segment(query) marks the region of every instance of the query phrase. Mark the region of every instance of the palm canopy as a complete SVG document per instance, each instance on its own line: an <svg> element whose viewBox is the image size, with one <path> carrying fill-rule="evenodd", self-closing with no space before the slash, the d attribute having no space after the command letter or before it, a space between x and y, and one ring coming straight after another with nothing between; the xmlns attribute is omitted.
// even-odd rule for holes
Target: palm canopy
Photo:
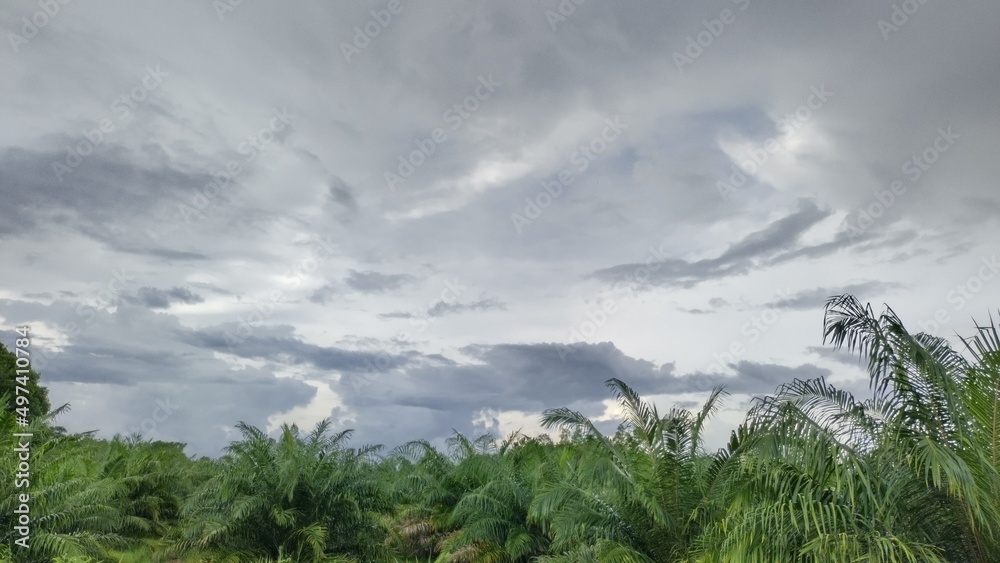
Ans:
<svg viewBox="0 0 1000 563"><path fill-rule="evenodd" d="M960 338L972 359L967 359L941 338L925 334L910 335L894 312L887 307L877 319L869 306L863 306L852 295L830 298L827 305L826 336L838 347L843 346L867 359L875 399L883 403L884 418L895 432L895 438L909 443L917 439L943 447L957 455L949 467L947 458L927 455L918 470L937 487L945 487L950 495L964 503L978 539L997 538L1000 533L1000 515L998 511L1000 459L1000 333L991 316L989 325L976 325L977 332L972 338Z"/></svg>
<svg viewBox="0 0 1000 563"><path fill-rule="evenodd" d="M712 455L702 452L702 434L705 423L717 409L725 391L715 388L697 414L676 407L661 415L656 405L642 400L638 393L621 380L611 379L606 382L623 412L625 433L620 433L620 439L610 439L602 434L588 418L567 408L552 409L543 413L542 424L546 427L562 426L581 431L595 440L595 449L564 461L564 478L542 489L532 502L532 518L545 523L553 538L553 547L564 554L545 560L656 561L676 560L686 553L708 511L705 505L719 469L729 458L723 451Z"/></svg>
<svg viewBox="0 0 1000 563"><path fill-rule="evenodd" d="M189 498L183 509L184 523L174 547L178 553L195 549L221 550L242 559L287 557L294 561L326 561L338 556L352 556L369 562L386 559L385 547L380 540L384 533L380 518L390 507L387 493L374 470L373 447L348 448L344 445L352 430L330 433L330 421L322 421L310 432L304 435L296 425L282 427L279 438L271 438L258 428L242 423L237 426L243 438L229 446L216 475Z"/></svg>
<svg viewBox="0 0 1000 563"><path fill-rule="evenodd" d="M867 360L872 396L863 402L819 379L782 385L773 396L757 400L747 417L745 441L737 454L743 461L742 490L728 501L727 515L703 537L704 560L751 561L994 561L999 548L1000 512L997 508L998 474L994 452L997 426L993 408L998 398L998 379L995 361L998 341L996 328L980 327L978 336L965 341L974 358L967 360L941 338L923 334L911 335L890 307L877 316L871 307L848 295L831 298L826 307L824 339Z"/></svg>

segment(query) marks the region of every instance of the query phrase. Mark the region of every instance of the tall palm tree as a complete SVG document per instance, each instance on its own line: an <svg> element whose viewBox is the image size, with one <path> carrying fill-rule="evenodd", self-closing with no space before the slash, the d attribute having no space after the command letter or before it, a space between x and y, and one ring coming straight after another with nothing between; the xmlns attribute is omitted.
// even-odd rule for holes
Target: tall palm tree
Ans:
<svg viewBox="0 0 1000 563"><path fill-rule="evenodd" d="M686 556L701 527L712 512L710 498L720 475L731 459L725 451L712 454L703 451L702 436L705 423L717 409L724 393L721 388L714 389L698 414L676 408L661 416L655 404L643 401L636 391L617 378L607 382L623 411L630 438L626 440L612 440L602 434L587 417L566 407L545 411L542 422L545 427L565 427L581 431L592 438L591 447L579 449L580 455L567 457L562 463L564 478L545 486L532 503L532 518L545 525L552 537L552 551L556 554L540 561L626 561L645 562L676 561Z"/></svg>
<svg viewBox="0 0 1000 563"><path fill-rule="evenodd" d="M989 325L981 326L977 325L977 334L971 338L962 339L974 361L970 364L964 366L965 377L961 397L968 416L967 429L972 438L972 442L985 453L995 472L1000 473L1000 332L991 315ZM1000 489L993 488L991 496L994 500L994 507L1000 502Z"/></svg>
<svg viewBox="0 0 1000 563"><path fill-rule="evenodd" d="M13 412L0 412L0 446L7 452L15 451L22 439L13 433L29 433L30 474L26 480L16 479L18 455L0 456L0 467L9 478L0 482L0 520L3 524L0 537L23 562L43 562L60 555L99 556L106 544L124 545L128 540L120 534L124 524L123 515L113 503L118 491L114 483L96 479L94 459L82 436L53 436L49 428L48 420L68 410L66 405L48 414L47 419L33 419L26 428L17 427ZM27 550L12 543L20 537L15 531L19 515L14 512L20 505L19 495L23 493L29 494L31 536Z"/></svg>
<svg viewBox="0 0 1000 563"><path fill-rule="evenodd" d="M997 501L1000 482L1000 467L998 463L998 403L1000 399L1000 342L996 325L978 326L975 337L961 339L972 356L971 362L956 351L942 338L925 334L910 335L892 309L888 308L876 319L870 306L863 306L854 296L832 297L827 305L826 335L837 348L843 346L867 359L871 383L877 397L884 397L891 414L896 445L911 449L904 458L911 471L933 489L947 495L956 519L963 521L963 541L972 557L983 561L1000 559L1000 508Z"/></svg>
<svg viewBox="0 0 1000 563"><path fill-rule="evenodd" d="M343 443L351 434L350 429L329 435L330 421L324 420L304 437L296 426L283 426L279 439L270 438L262 431L244 423L237 425L244 439L230 445L216 475L208 481L189 499L184 508L185 526L174 552L195 548L214 549L229 555L231 560L284 557L296 562L333 561L335 557L349 556L365 561L380 561L387 557L384 541L385 533L380 517L389 511L388 496L377 476L371 455L378 448L366 447L357 450L346 448Z"/></svg>
<svg viewBox="0 0 1000 563"><path fill-rule="evenodd" d="M439 542L440 555L436 560L443 563L482 562L526 562L545 552L548 542L540 526L529 521L528 512L540 468L545 461L546 447L536 440L515 434L498 444L492 436L485 435L473 441L457 432L449 441L455 465L450 478L464 490L453 507L446 524L453 530Z"/></svg>
<svg viewBox="0 0 1000 563"><path fill-rule="evenodd" d="M455 463L446 455L438 451L427 440L416 440L398 447L380 465L385 480L391 483L395 512L389 527L392 531L392 542L400 553L423 560L432 560L439 555L438 545L441 540L456 529L450 522L453 509L467 489L455 475Z"/></svg>
<svg viewBox="0 0 1000 563"><path fill-rule="evenodd" d="M985 362L969 363L941 339L924 334L910 335L891 308L878 315L851 296L839 296L828 301L824 338L866 359L873 396L863 402L819 379L793 382L780 387L775 395L758 400L748 415L740 450L742 486L730 499L726 517L708 529L701 541L699 561L960 561L978 562L997 561L997 533L1000 527L996 502L997 470L988 453L992 431L982 423L992 421L990 406L997 395L997 373ZM997 341L983 334L969 342L983 357L991 357Z"/></svg>

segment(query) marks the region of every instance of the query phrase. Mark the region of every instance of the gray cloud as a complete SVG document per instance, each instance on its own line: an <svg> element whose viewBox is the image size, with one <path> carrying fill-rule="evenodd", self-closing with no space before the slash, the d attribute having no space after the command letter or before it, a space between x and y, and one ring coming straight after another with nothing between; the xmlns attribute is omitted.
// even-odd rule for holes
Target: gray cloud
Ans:
<svg viewBox="0 0 1000 563"><path fill-rule="evenodd" d="M307 364L322 370L332 370L354 372L362 372L374 365L381 355L377 352L354 351L335 347L321 346L307 343L294 336L294 326L265 326L254 329L250 335L245 336L237 324L228 324L190 332L185 332L177 336L189 344L202 348L233 354L246 358L270 360L291 365ZM393 357L388 367L400 367L406 365L414 352Z"/></svg>
<svg viewBox="0 0 1000 563"><path fill-rule="evenodd" d="M382 313L378 315L380 318L387 319L409 319L418 318L419 315L411 312L395 311L394 312Z"/></svg>
<svg viewBox="0 0 1000 563"><path fill-rule="evenodd" d="M724 6L669 1L630 6L586 2L554 26L545 16L559 1L411 3L348 61L341 50L384 4L312 4L305 10L247 2L223 17L192 0L142 7L111 0L61 14L5 59L5 80L0 87L0 257L8 274L0 282L0 332L31 322L54 398L75 406L63 423L71 430L127 431L148 416L157 397L181 401L184 409L157 429L158 436L190 442L197 452L216 452L233 436L225 431L241 419L263 427L285 418L306 424L329 415L383 443L499 427L503 418L568 404L594 416L605 412L603 379L616 375L653 394L703 393L716 382L749 394L771 391L784 378L814 376L835 365L854 378L858 369L815 351L825 293L879 294L915 326L945 308L952 320L937 328L946 337L963 327L947 293L977 274L998 236L999 134L998 3L948 8L928 3L886 39L879 28L892 6L855 0L843 5L781 1L730 5L737 18L682 70L676 59ZM731 375L679 372L672 366L702 366L729 339L744 346ZM104 121L115 126L60 180L53 168ZM124 116L116 109L156 64L169 74ZM759 339L736 333L771 307L785 311ZM995 287L986 281L964 310L994 308ZM744 183L723 200L717 188L749 160ZM35 0L5 2L12 22L39 10ZM947 151L930 152L942 127L959 134ZM563 364L558 349L582 331L592 344L578 344ZM611 142L601 135L608 118L628 125ZM820 107L809 103L818 87L835 94ZM618 292L608 285L624 278L643 291ZM634 279L647 264L656 267L645 284ZM296 116L278 131L277 112ZM393 190L385 173L406 173ZM788 287L793 294L775 301L774 290ZM497 85L483 97L482 79ZM513 215L532 218L517 229Z"/></svg>
<svg viewBox="0 0 1000 563"><path fill-rule="evenodd" d="M125 297L130 301L141 305L151 309L165 309L170 307L174 303L194 304L203 302L204 298L188 289L181 287L174 287L166 290L150 287L140 287L135 297Z"/></svg>
<svg viewBox="0 0 1000 563"><path fill-rule="evenodd" d="M681 311L691 314L702 315L708 314L712 314L714 311L706 309L690 308L680 308Z"/></svg>
<svg viewBox="0 0 1000 563"><path fill-rule="evenodd" d="M418 313L402 311L396 311L385 313L379 313L379 317L385 319L420 319L430 317L434 318L474 311L507 310L507 304L493 298L482 298L475 301L467 302L453 302L441 300L434 303L425 311Z"/></svg>
<svg viewBox="0 0 1000 563"><path fill-rule="evenodd" d="M855 367L865 367L865 360L856 354L853 354L843 349L836 349L830 346L811 346L806 349L811 353L824 358L832 360L844 365Z"/></svg>
<svg viewBox="0 0 1000 563"><path fill-rule="evenodd" d="M798 256L837 244L831 243L793 248L804 232L829 215L829 211L823 211L814 202L802 200L797 211L773 222L763 229L750 233L740 240L730 245L728 249L716 258L693 261L669 258L651 264L635 263L616 266L595 271L592 276L603 281L611 282L634 276L637 269L649 267L649 284L661 286L692 287L705 281L745 274L756 268L761 268L788 260L790 256Z"/></svg>
<svg viewBox="0 0 1000 563"><path fill-rule="evenodd" d="M0 212L0 231L24 234L48 223L66 224L89 236L111 243L118 241L113 225L120 225L124 219L130 223L151 219L156 208L167 205L195 186L199 186L212 179L206 174L194 174L171 167L168 162L159 161L152 164L140 164L136 155L120 148L108 146L98 148L60 181L52 168L53 163L63 163L65 151L40 152L13 147L5 148L0 155L0 169L6 171L0 183L0 195L7 203ZM80 139L66 138L55 141L56 145L74 143Z"/></svg>
<svg viewBox="0 0 1000 563"><path fill-rule="evenodd" d="M416 279L412 276L407 274L385 274L373 271L362 272L351 270L345 281L349 287L358 291L365 293L382 293L400 288Z"/></svg>
<svg viewBox="0 0 1000 563"><path fill-rule="evenodd" d="M821 287L804 291L779 299L767 304L768 308L806 310L822 310L827 300L831 297L847 294L855 295L862 300L876 300L887 301L883 298L889 292L905 287L903 283L871 281L832 288Z"/></svg>
<svg viewBox="0 0 1000 563"><path fill-rule="evenodd" d="M105 437L117 433L129 433L149 417L157 398L169 399L178 406L177 413L158 425L155 437L190 444L190 452L202 455L216 455L229 439L223 429L230 428L241 419L265 427L269 415L281 412L308 401L315 393L315 389L299 381L279 378L269 368L233 367L218 359L210 348L192 345L198 341L191 329L181 326L173 315L155 313L143 306L120 303L114 313L84 307L63 300L47 305L0 299L0 316L20 318L30 326L43 320L48 324L61 327L70 335L70 342L60 344L61 350L54 352L52 340L35 339L37 343L50 342L44 349L37 344L33 356L35 368L42 374L43 384L50 387L52 404L71 403L72 412L63 423L77 430L100 429ZM4 343L12 342L14 334L3 332Z"/></svg>
<svg viewBox="0 0 1000 563"><path fill-rule="evenodd" d="M354 190L341 178L337 176L332 176L328 183L329 194L332 201L342 206L352 212L356 212L358 208L358 204L354 194Z"/></svg>
<svg viewBox="0 0 1000 563"><path fill-rule="evenodd" d="M327 284L313 291L308 300L313 303L322 304L326 303L333 299L337 293L338 285L331 282L331 284Z"/></svg>
<svg viewBox="0 0 1000 563"><path fill-rule="evenodd" d="M505 310L507 305L493 298L489 298L467 303L449 303L444 301L440 301L436 303L428 309L427 314L432 317L437 317L471 311Z"/></svg>

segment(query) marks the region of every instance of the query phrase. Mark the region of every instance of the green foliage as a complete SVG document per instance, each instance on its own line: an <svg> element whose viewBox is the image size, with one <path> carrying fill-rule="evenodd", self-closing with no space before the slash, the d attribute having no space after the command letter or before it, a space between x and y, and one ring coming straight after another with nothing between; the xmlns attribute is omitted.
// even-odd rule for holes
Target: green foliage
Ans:
<svg viewBox="0 0 1000 563"><path fill-rule="evenodd" d="M605 438L588 419L579 413L564 408L545 411L543 425L567 427L583 432L595 440L560 460L561 476L542 487L532 504L532 519L545 523L553 538L553 552L561 555L542 560L561 561L575 558L603 561L674 561L685 556L707 517L713 513L711 500L718 483L716 477L729 458L725 452L710 454L702 450L701 434L706 421L718 407L724 391L715 388L698 414L674 408L662 416L655 405L644 402L634 390L620 380L607 381L624 414L625 423L614 439Z"/></svg>
<svg viewBox="0 0 1000 563"><path fill-rule="evenodd" d="M990 456L992 411L1000 381L989 361L997 349L996 331L980 328L980 337L966 343L977 352L971 364L940 339L924 335L910 335L890 308L878 316L849 295L829 300L825 335L838 347L844 347L867 360L873 396L862 402L819 379L783 384L775 395L758 400L749 413L741 446L733 452L741 461L725 516L700 539L701 559L708 561L875 561L893 562L997 561L1000 514L997 504L998 467Z"/></svg>
<svg viewBox="0 0 1000 563"><path fill-rule="evenodd" d="M15 407L14 400L16 396L15 387L20 385L17 381L19 369L16 364L17 360L15 353L9 350L0 341L0 396L7 396L8 400L4 402L6 412L12 412ZM27 386L20 386L27 390L27 396L30 402L26 405L29 413L29 420L43 417L51 408L48 397L48 390L39 383L39 374L30 368L27 374ZM31 348L26 348L30 354Z"/></svg>
<svg viewBox="0 0 1000 563"><path fill-rule="evenodd" d="M104 558L108 549L126 549L139 545L143 539L160 536L175 522L181 502L190 492L189 481L184 477L190 462L183 454L182 445L115 440L96 440L87 435L66 436L52 430L51 419L64 412L65 408L33 421L26 429L16 426L13 413L0 413L0 448L7 452L28 445L30 471L24 482L13 478L0 481L0 535L22 563L50 561L54 556ZM14 510L20 506L20 494L29 494L31 533L28 551L12 544L16 538ZM0 456L0 470L12 477L18 473L16 455ZM15 432L32 434L31 438L14 437Z"/></svg>
<svg viewBox="0 0 1000 563"><path fill-rule="evenodd" d="M365 562L392 561L453 563L866 562L1000 562L1000 332L991 319L956 351L941 339L908 332L890 308L878 315L852 297L843 295L827 303L825 339L867 361L872 394L859 399L821 379L787 382L769 396L756 399L724 449L706 451L703 430L726 394L715 388L697 412L676 408L662 412L620 379L606 382L625 419L613 436L604 436L586 416L566 408L546 410L541 423L560 432L558 441L516 433L500 441L488 435L472 439L456 433L441 452L426 441L410 442L379 459L376 447L348 448L349 430L334 433L326 420L306 435L295 426L284 426L276 438L243 423L238 426L242 436L220 460L190 460L183 453L183 445L67 434L52 423L65 407L31 421L31 548L13 547L17 489L12 478L0 482L0 561L47 562ZM0 414L0 450L15 449L16 416L8 409ZM16 474L16 456L0 456L0 471Z"/></svg>
<svg viewBox="0 0 1000 563"><path fill-rule="evenodd" d="M391 510L384 483L378 479L372 455L374 448L350 449L343 445L351 430L329 435L329 421L323 421L308 435L301 435L297 426L283 426L280 438L272 439L258 429L242 423L238 427L244 438L229 447L214 476L203 484L187 501L183 509L184 521L172 550L178 554L194 548L215 550L239 558L287 558L293 561L325 561L334 556L349 556L365 561L379 561L388 557L383 541L385 533L380 517Z"/></svg>

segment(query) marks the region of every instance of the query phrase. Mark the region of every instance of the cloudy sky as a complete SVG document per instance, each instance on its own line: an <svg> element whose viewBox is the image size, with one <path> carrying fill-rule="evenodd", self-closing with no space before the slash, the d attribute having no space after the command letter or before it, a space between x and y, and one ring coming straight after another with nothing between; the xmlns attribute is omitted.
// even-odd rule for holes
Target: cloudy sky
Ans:
<svg viewBox="0 0 1000 563"><path fill-rule="evenodd" d="M0 339L10 347L16 326L31 326L35 363L56 404L72 404L61 423L73 431L134 432L189 444L189 453L214 455L232 439L239 420L273 430L286 421L308 426L330 416L339 428L357 428L355 442L394 445L420 437L438 441L452 433L536 431L541 410L567 405L615 427L605 379L618 376L663 406L694 407L714 384L732 392L709 438L717 446L740 419L749 399L796 377L824 377L861 392L867 385L857 363L822 346L823 305L827 296L849 292L877 307L889 303L911 327L954 339L999 305L1000 124L1000 4L993 2L788 1L610 2L587 1L264 3L205 0L141 6L124 1L12 0L1 6L0 134Z"/></svg>

